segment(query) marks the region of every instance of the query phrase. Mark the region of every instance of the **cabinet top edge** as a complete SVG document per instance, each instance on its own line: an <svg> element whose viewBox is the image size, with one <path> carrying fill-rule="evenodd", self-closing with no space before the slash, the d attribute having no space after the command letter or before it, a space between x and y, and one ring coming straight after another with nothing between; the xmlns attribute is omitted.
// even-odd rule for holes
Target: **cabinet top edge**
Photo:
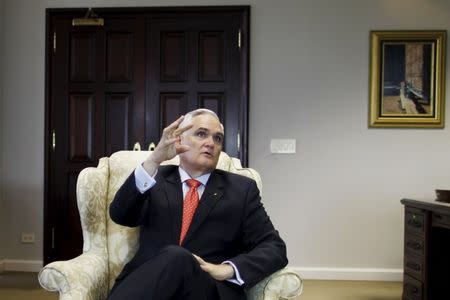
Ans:
<svg viewBox="0 0 450 300"><path fill-rule="evenodd" d="M419 200L403 198L400 201L402 204L408 207L412 207L429 210L436 211L444 211L448 213L450 213L450 203L439 202L435 200Z"/></svg>

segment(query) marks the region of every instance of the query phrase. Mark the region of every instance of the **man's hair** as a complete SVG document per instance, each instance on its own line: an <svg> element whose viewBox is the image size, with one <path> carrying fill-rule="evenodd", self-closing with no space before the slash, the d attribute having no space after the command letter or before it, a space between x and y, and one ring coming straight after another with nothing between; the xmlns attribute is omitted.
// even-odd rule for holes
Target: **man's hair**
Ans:
<svg viewBox="0 0 450 300"><path fill-rule="evenodd" d="M211 110L203 108L201 108L189 112L185 115L183 120L179 126L181 128L187 126L192 123L192 119L197 116L201 115L208 114L212 116L218 120L221 127L224 132L224 127L219 118L215 112Z"/></svg>

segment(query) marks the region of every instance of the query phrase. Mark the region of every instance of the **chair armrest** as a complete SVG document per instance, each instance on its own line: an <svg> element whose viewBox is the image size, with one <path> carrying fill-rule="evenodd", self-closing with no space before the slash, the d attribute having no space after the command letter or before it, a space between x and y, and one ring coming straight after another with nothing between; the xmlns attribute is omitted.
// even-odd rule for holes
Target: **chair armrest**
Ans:
<svg viewBox="0 0 450 300"><path fill-rule="evenodd" d="M39 282L43 288L49 291L58 291L60 294L60 299L69 300L79 300L106 299L109 291L108 282L108 266L107 257L96 253L85 253L71 260L65 261L59 261L53 262L47 265L40 271L38 276Z"/></svg>
<svg viewBox="0 0 450 300"><path fill-rule="evenodd" d="M269 276L264 279L247 291L247 295L249 300L268 300L291 299L297 297L302 294L303 288L303 283L301 277L295 272L289 268L284 268Z"/></svg>

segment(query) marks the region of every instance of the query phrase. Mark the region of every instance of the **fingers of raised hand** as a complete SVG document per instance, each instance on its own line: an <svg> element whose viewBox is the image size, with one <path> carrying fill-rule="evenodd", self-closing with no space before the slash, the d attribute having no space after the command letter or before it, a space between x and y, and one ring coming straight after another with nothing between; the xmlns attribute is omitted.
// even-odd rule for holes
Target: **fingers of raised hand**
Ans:
<svg viewBox="0 0 450 300"><path fill-rule="evenodd" d="M176 130L183 120L184 118L184 116L180 116L180 117L168 126L165 129L164 127L163 133L167 133L169 134Z"/></svg>
<svg viewBox="0 0 450 300"><path fill-rule="evenodd" d="M181 116L167 127L169 129L177 128L181 123L184 119L184 115Z"/></svg>
<svg viewBox="0 0 450 300"><path fill-rule="evenodd" d="M181 128L179 128L179 127L174 130L173 134L174 136L178 136L182 134L184 132L192 128L193 126L193 124L190 124Z"/></svg>
<svg viewBox="0 0 450 300"><path fill-rule="evenodd" d="M193 126L194 125L190 124L181 128L177 127L172 127L173 124L168 127L166 127L163 131L163 137L161 138L166 139L179 138L182 133L192 128Z"/></svg>
<svg viewBox="0 0 450 300"><path fill-rule="evenodd" d="M169 138L165 140L164 140L163 144L166 146L168 146L176 142L177 142L178 138L176 137L172 138Z"/></svg>

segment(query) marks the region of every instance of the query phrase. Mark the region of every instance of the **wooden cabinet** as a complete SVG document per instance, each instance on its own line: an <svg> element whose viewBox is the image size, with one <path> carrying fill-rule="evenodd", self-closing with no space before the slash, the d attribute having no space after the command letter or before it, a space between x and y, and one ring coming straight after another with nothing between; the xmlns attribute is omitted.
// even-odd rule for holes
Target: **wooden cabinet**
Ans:
<svg viewBox="0 0 450 300"><path fill-rule="evenodd" d="M405 213L405 226L404 249L404 278L403 299L409 299L413 300L420 299L424 299L424 288L423 283L425 276L424 262L426 255L426 242L428 235L426 224L428 217L426 210L406 206Z"/></svg>
<svg viewBox="0 0 450 300"><path fill-rule="evenodd" d="M450 280L450 204L433 201L420 201L408 199L402 199L401 203L405 205L404 244L404 267L403 300L432 300L449 299L450 295L448 287L448 283Z"/></svg>

